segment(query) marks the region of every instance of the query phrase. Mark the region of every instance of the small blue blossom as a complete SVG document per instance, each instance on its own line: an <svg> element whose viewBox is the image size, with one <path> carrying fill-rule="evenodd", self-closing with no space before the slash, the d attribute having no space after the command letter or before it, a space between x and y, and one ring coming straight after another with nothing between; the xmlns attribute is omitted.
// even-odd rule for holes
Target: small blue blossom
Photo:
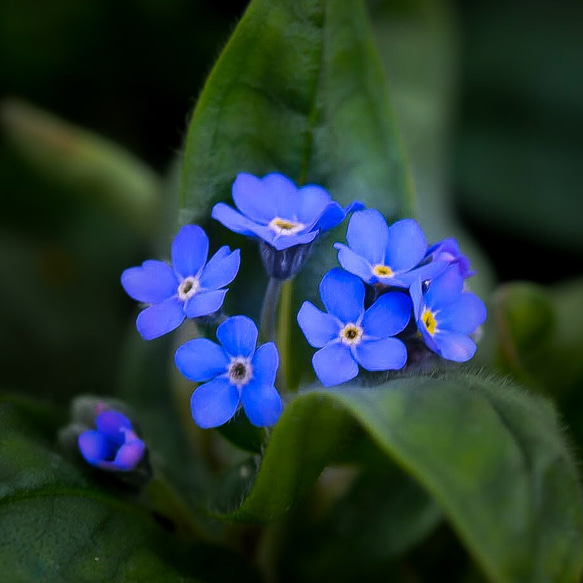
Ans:
<svg viewBox="0 0 583 583"><path fill-rule="evenodd" d="M449 238L438 242L431 246L427 250L425 259L436 262L440 262L444 264L444 269L450 265L456 265L460 273L464 279L468 278L476 274L476 271L470 269L470 260L460 252L459 246L457 242L454 238Z"/></svg>
<svg viewBox="0 0 583 583"><path fill-rule="evenodd" d="M252 424L259 427L275 425L282 411L282 402L278 392L274 385L279 361L279 357L276 345L271 341L256 348L258 331L253 321L244 316L235 316L227 319L217 329L216 334L221 346L205 338L192 339L178 348L175 357L176 366L185 377L195 382L205 382L194 391L191 400L191 410L194 421L202 428L210 428L220 426L230 420L241 405Z"/></svg>
<svg viewBox="0 0 583 583"><path fill-rule="evenodd" d="M151 340L176 329L186 317L195 318L212 314L221 309L227 290L222 288L232 282L238 271L240 263L240 251L236 250L232 252L228 246L221 247L207 263L209 244L208 237L201 227L194 225L187 225L180 229L173 241L171 249L172 265L156 260L145 261L142 266L126 269L121 276L121 283L125 290L133 299L151 305L138 314L136 323L137 329L144 339Z"/></svg>
<svg viewBox="0 0 583 583"><path fill-rule="evenodd" d="M389 227L381 213L374 209L367 209L356 213L352 216L347 229L347 245L337 242L334 246L338 251L338 260L344 269L356 275L369 285L393 286L407 288L417 279L429 279L444 269L448 264L439 260L420 265L426 256L427 244L421 227L412 219L406 219L395 222Z"/></svg>
<svg viewBox="0 0 583 583"><path fill-rule="evenodd" d="M102 469L114 471L133 471L143 458L146 450L145 444L136 434L129 419L121 413L113 410L107 410L100 413L95 420L96 429L83 431L78 438L78 447L85 460L90 464Z"/></svg>
<svg viewBox="0 0 583 583"><path fill-rule="evenodd" d="M419 279L411 286L410 291L414 307L414 314L418 328L427 347L445 359L458 362L464 362L472 358L476 350L476 343L469 337L486 320L486 308L481 299L473 293L464 291L464 279L457 265L451 265L425 287Z"/></svg>
<svg viewBox="0 0 583 583"><path fill-rule="evenodd" d="M239 173L232 187L233 199L238 211L223 203L216 204L212 212L212 217L234 232L260 239L279 251L298 245L309 244L321 233L339 225L353 208L362 208L361 203L354 203L345 209L335 202L324 188L314 185L298 187L288 178L278 173L272 173L260 178L247 173Z"/></svg>
<svg viewBox="0 0 583 583"><path fill-rule="evenodd" d="M338 385L357 376L360 366L369 371L380 371L401 369L407 361L407 349L402 341L392 337L405 329L410 319L412 306L409 296L400 292L389 292L382 295L365 311L364 306L365 286L359 278L336 267L324 276L320 284L320 296L328 313L323 312L306 300L297 315L297 321L309 344L320 349L314 355L312 361L316 374L324 386Z"/></svg>

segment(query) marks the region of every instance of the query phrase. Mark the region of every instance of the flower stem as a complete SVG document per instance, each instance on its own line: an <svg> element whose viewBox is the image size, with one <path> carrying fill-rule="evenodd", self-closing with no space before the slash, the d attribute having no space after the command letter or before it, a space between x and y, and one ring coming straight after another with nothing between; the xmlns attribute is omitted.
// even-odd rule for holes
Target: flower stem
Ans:
<svg viewBox="0 0 583 583"><path fill-rule="evenodd" d="M269 280L263 301L260 318L260 339L264 342L276 342L276 337L277 309L278 308L280 292L282 287L283 281L272 277Z"/></svg>
<svg viewBox="0 0 583 583"><path fill-rule="evenodd" d="M187 538L208 539L207 535L203 531L200 525L184 502L167 480L159 471L154 471L154 477L146 487L143 493L144 501L148 507L154 511L160 518L164 518L171 521L178 535Z"/></svg>
<svg viewBox="0 0 583 583"><path fill-rule="evenodd" d="M291 343L291 304L293 292L293 279L284 281L281 292L276 335L280 358L280 366L278 372L278 387L282 390L291 386L290 377L290 362L289 362Z"/></svg>

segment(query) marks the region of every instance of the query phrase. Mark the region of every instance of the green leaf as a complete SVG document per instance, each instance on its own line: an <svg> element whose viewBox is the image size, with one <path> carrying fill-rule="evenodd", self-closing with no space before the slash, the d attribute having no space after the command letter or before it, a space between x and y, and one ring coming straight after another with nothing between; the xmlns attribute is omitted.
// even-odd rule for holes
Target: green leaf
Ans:
<svg viewBox="0 0 583 583"><path fill-rule="evenodd" d="M17 149L30 165L53 183L61 185L74 192L76 196L90 197L124 217L128 225L143 233L149 234L158 215L160 199L161 180L152 170L121 147L85 130L68 123L27 103L17 100L6 100L0 104L0 122L11 144Z"/></svg>
<svg viewBox="0 0 583 583"><path fill-rule="evenodd" d="M580 380L583 376L583 280L572 280L550 288L527 282L512 282L500 287L495 294L493 303L498 345L498 363L508 371L535 386L540 387L561 402L562 397L578 391L581 387Z"/></svg>
<svg viewBox="0 0 583 583"><path fill-rule="evenodd" d="M583 504L576 463L564 439L561 423L550 403L497 379L460 374L439 378L427 377L398 379L379 387L363 388L351 387L301 393L290 403L274 429L257 473L244 471L238 485L243 501L223 517L231 520L260 521L275 520L289 509L298 497L305 493L331 458L338 459L356 429L357 422L384 453L409 473L438 503L465 546L489 578L496 582L540 581L575 582L583 572Z"/></svg>
<svg viewBox="0 0 583 583"><path fill-rule="evenodd" d="M386 581L391 564L398 556L411 549L434 529L443 516L437 505L411 477L385 459L358 474L346 492L330 507L322 510L319 506L331 497L330 489L342 487L342 476L328 470L312 498L295 511L287 522L286 536L281 543L283 553L278 565L283 580L309 582L330 579L337 581L374 581L382 573ZM369 449L373 445L367 442Z"/></svg>
<svg viewBox="0 0 583 583"><path fill-rule="evenodd" d="M213 203L230 198L231 186L238 172L245 171L260 175L273 171L281 172L300 183L315 182L328 188L336 199L345 204L355 199L374 205L389 216L411 215L413 208L410 185L393 117L390 111L385 80L372 43L363 3L359 0L283 0L275 3L270 0L253 0L214 68L201 94L190 125L183 159L182 222L205 220Z"/></svg>
<svg viewBox="0 0 583 583"><path fill-rule="evenodd" d="M0 559L3 579L16 583L27 583L38 580L55 582L132 581L157 582L223 581L234 578L252 581L256 579L250 569L229 553L207 544L176 537L169 529L171 522L150 512L104 472L94 471L79 458L78 463L66 460L53 448L62 417L51 410L34 404L21 404L13 399L1 398L0 403Z"/></svg>

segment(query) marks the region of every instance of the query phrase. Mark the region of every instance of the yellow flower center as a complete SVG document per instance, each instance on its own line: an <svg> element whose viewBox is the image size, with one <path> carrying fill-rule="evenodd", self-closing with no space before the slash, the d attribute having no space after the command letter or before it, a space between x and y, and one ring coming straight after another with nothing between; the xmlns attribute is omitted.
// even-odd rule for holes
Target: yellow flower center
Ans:
<svg viewBox="0 0 583 583"><path fill-rule="evenodd" d="M355 324L349 323L340 331L340 337L343 344L348 345L354 345L359 344L362 338L363 329Z"/></svg>
<svg viewBox="0 0 583 583"><path fill-rule="evenodd" d="M437 325L434 315L430 310L426 309L422 314L421 319L426 328L430 335L434 335L436 331Z"/></svg>
<svg viewBox="0 0 583 583"><path fill-rule="evenodd" d="M301 223L277 217L270 222L268 226L279 235L288 236L296 234L303 229L305 225Z"/></svg>
<svg viewBox="0 0 583 583"><path fill-rule="evenodd" d="M384 278L393 276L393 272L391 268L390 267L383 264L378 264L373 267L372 272L372 273L378 277L382 277Z"/></svg>

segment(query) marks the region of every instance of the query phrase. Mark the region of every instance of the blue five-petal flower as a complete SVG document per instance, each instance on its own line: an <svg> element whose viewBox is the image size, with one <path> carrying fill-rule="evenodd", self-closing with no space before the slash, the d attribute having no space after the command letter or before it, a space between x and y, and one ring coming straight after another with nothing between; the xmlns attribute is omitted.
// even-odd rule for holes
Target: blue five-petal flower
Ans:
<svg viewBox="0 0 583 583"><path fill-rule="evenodd" d="M346 235L348 246L341 243L335 243L334 247L339 250L338 259L344 269L358 276L365 282L372 285L376 284L408 288L417 278L428 279L447 268L447 263L440 261L432 261L423 265L419 265L425 257L427 249L427 243L422 230L418 223L412 219L405 219L395 222L389 227L381 213L374 209L368 209L354 213L349 223Z"/></svg>
<svg viewBox="0 0 583 583"><path fill-rule="evenodd" d="M412 305L409 296L400 292L389 292L384 294L365 312L364 305L365 289L361 279L336 267L325 275L320 284L320 296L328 313L323 312L306 300L297 315L298 323L310 345L320 349L314 355L312 361L316 374L324 386L338 385L357 376L360 366L370 371L396 370L404 366L407 359L407 351L403 342L393 337L404 329L410 320Z"/></svg>
<svg viewBox="0 0 583 583"><path fill-rule="evenodd" d="M486 319L486 308L481 299L471 292L464 291L464 278L457 264L453 264L424 287L420 279L409 288L414 306L414 314L418 328L427 347L445 359L458 362L464 362L472 358L476 350L476 343L469 337Z"/></svg>
<svg viewBox="0 0 583 583"><path fill-rule="evenodd" d="M212 217L234 232L261 239L278 251L298 245L305 245L314 241L318 234L331 229L341 223L349 212L362 207L361 203L354 203L345 209L335 202L324 188L314 185L299 187L282 174L272 173L260 178L248 173L239 173L232 187L233 199L238 211L223 203L216 204L212 212Z"/></svg>
<svg viewBox="0 0 583 583"><path fill-rule="evenodd" d="M244 316L235 316L225 320L217 329L216 334L221 346L205 338L192 339L178 348L175 357L176 366L185 377L196 382L205 382L194 391L191 400L191 410L194 421L202 428L210 428L220 426L232 418L241 404L252 425L260 427L275 425L282 411L282 402L278 392L274 385L279 359L277 348L273 342L266 343L256 348L258 331L253 321Z"/></svg>
<svg viewBox="0 0 583 583"><path fill-rule="evenodd" d="M138 314L136 325L139 332L146 340L154 339L175 329L182 323L185 317L194 318L212 314L220 309L228 290L222 288L232 282L238 271L240 263L240 253L238 249L232 252L228 246L221 247L207 263L209 244L208 238L203 229L195 225L188 225L181 228L173 241L171 250L172 266L162 261L152 260L145 261L142 266L126 269L121 276L121 283L125 290L133 299L151 305Z"/></svg>
<svg viewBox="0 0 583 583"><path fill-rule="evenodd" d="M79 450L86 461L92 465L104 469L114 471L132 471L142 459L146 450L144 442L137 436L129 419L118 411L108 410L99 414L95 419L96 429L82 432L78 438Z"/></svg>

